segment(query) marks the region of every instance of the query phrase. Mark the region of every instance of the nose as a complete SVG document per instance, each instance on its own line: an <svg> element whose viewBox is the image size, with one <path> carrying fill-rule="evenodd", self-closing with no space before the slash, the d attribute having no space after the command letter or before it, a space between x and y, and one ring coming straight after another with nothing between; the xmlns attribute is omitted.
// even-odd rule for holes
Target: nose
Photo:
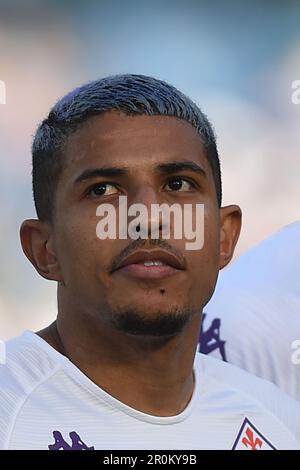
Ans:
<svg viewBox="0 0 300 470"><path fill-rule="evenodd" d="M140 235L141 238L160 238L163 228L163 218L161 212L159 209L160 200L158 192L150 185L146 185L140 188L139 188L129 206L128 211L129 220L135 218L138 213L138 224L137 231Z"/></svg>

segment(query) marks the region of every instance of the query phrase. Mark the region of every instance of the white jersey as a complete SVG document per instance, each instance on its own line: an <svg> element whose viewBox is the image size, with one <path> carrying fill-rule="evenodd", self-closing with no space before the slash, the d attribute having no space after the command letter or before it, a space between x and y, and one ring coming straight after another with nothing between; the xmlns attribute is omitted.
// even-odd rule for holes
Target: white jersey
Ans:
<svg viewBox="0 0 300 470"><path fill-rule="evenodd" d="M200 345L201 352L223 359L269 381L273 382L292 397L300 401L300 221L286 227L244 254L230 267L220 274L215 292L210 302L205 308Z"/></svg>
<svg viewBox="0 0 300 470"><path fill-rule="evenodd" d="M37 335L29 331L7 343L6 364L0 366L0 449L82 449L191 449L300 449L300 408L297 402L289 398L273 385L235 367L198 353L194 364L195 384L193 395L188 405L180 414L169 417L159 417L143 413L126 405L104 391L83 374L76 366Z"/></svg>

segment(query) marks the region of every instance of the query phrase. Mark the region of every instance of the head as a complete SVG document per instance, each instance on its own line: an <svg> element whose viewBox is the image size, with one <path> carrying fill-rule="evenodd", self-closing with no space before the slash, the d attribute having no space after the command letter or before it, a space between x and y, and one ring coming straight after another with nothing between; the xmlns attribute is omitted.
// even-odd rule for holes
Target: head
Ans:
<svg viewBox="0 0 300 470"><path fill-rule="evenodd" d="M128 334L162 336L171 336L181 332L195 315L200 312L213 293L218 273L231 259L240 232L241 212L237 206L221 207L222 190L219 158L214 133L208 119L190 99L165 82L141 75L119 75L91 82L69 93L56 104L37 130L33 144L33 193L38 219L25 221L21 228L21 240L25 254L44 278L58 281L59 315L77 315L97 326L105 323ZM199 250L186 250L186 238L176 239L172 234L172 220L170 224L171 239L165 240L161 236L163 226L159 219L159 237L154 240L150 238L151 214L152 204L204 205L204 246ZM119 196L126 196L128 206L138 202L150 210L145 224L149 229L149 239L99 239L96 232L98 222L97 209L103 202L119 208ZM166 266L148 267L148 275L139 264L150 253Z"/></svg>

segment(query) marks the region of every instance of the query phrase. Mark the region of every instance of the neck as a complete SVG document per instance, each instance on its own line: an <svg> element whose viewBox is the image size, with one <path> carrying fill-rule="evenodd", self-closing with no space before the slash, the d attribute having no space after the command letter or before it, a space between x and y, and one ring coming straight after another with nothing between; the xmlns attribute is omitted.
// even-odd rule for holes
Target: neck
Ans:
<svg viewBox="0 0 300 470"><path fill-rule="evenodd" d="M193 365L198 338L201 314L195 315L180 334L168 339L125 334L104 323L97 327L93 324L89 324L84 316L81 322L78 316L75 323L70 315L59 314L56 322L38 333L41 337L62 354L66 355L78 368L96 384L108 393L127 405L145 413L158 416L173 416L184 410L191 398L194 388Z"/></svg>

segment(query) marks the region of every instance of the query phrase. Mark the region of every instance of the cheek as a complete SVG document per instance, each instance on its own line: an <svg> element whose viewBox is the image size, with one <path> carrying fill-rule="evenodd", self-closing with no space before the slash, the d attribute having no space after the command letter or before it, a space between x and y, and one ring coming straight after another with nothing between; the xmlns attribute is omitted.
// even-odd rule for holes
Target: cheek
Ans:
<svg viewBox="0 0 300 470"><path fill-rule="evenodd" d="M200 300L204 305L208 301L213 292L217 278L219 267L219 235L217 223L215 218L210 218L209 214L205 217L204 234L204 241L202 249L193 251L187 251L186 255L190 273L191 285L190 284L191 295Z"/></svg>
<svg viewBox="0 0 300 470"><path fill-rule="evenodd" d="M218 269L219 262L220 240L220 227L219 211L218 207L214 204L211 203L206 205L205 209L204 226L204 236L203 255L206 257L208 265L213 266Z"/></svg>
<svg viewBox="0 0 300 470"><path fill-rule="evenodd" d="M66 283L73 283L80 280L80 285L90 282L98 275L97 271L103 266L107 265L107 259L109 256L109 249L105 240L99 240L96 234L96 223L94 218L89 219L82 222L73 218L68 217L61 223L58 238L58 255L64 279Z"/></svg>
<svg viewBox="0 0 300 470"><path fill-rule="evenodd" d="M187 256L190 256L191 262L194 263L194 261L198 260L198 266L204 266L209 267L218 266L219 258L219 225L218 212L213 205L208 203L209 204L205 204L204 221L201 222L201 226L198 227L198 238L199 242L203 240L203 245L201 249L197 250L186 250ZM203 228L203 222L205 223ZM201 231L201 237L200 234L200 229Z"/></svg>

